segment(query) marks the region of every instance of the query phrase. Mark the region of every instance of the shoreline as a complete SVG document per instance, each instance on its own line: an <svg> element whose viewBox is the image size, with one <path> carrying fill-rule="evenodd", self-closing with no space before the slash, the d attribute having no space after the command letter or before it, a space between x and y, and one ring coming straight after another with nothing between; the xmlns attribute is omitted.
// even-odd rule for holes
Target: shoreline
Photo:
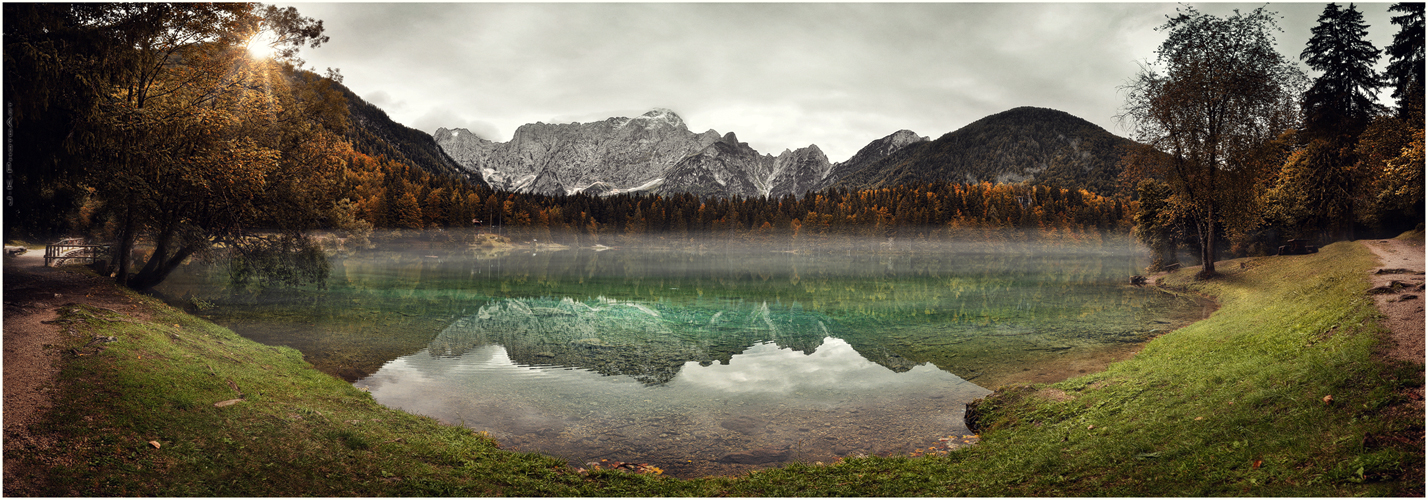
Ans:
<svg viewBox="0 0 1428 500"><path fill-rule="evenodd" d="M1223 314L1159 336L1133 358L1112 365L1106 371L1051 384L1024 385L1020 397L996 400L982 446L958 449L942 457L856 458L825 466L797 464L740 476L683 481L607 470L576 472L536 455L501 450L490 438L378 406L351 385L314 371L293 350L263 347L148 298L118 292L109 308L60 307L62 323L42 325L60 341L47 351L63 368L54 409L44 413L40 436L64 447L15 440L8 417L5 492L11 495L77 496L520 495L590 496L595 495L818 495L1137 496L1250 494L1279 496L1422 495L1422 426L1422 362L1401 369L1357 362L1369 353L1374 323L1352 326L1367 313L1350 299L1363 293L1331 272L1274 285L1258 284L1272 276L1311 276L1317 265L1339 262L1328 257L1272 260L1222 282L1192 286L1220 297ZM1258 316L1242 302L1263 293L1226 287L1226 283L1251 284L1274 293L1281 287L1331 286L1301 305L1278 298L1273 307L1298 307L1293 314L1338 314L1312 324L1338 325L1331 336L1262 324L1247 332L1233 322ZM62 306L40 286L22 293L6 259L6 323ZM1275 438L1251 449L1223 448L1218 444L1182 449L1180 441L1210 438L1229 428ZM1302 354L1273 363L1242 347L1219 349L1250 342L1273 354L1284 338ZM1408 396L1374 404L1375 385L1355 388L1350 380L1374 380ZM1367 448L1339 448L1323 434L1359 436ZM1338 258L1366 259L1344 244L1325 250ZM1375 420L1352 419L1355 407L1376 404ZM1044 445L1052 455L1078 458L1034 463ZM1410 426L1405 445L1395 444L1398 421ZM312 474L317 470L342 471L343 481ZM115 336L118 342L89 345L97 336ZM1004 470L1042 471L1033 475L1005 476ZM7 418L10 408L12 377L6 376ZM265 461L293 464L285 469L263 468ZM1300 420L1317 430L1300 438ZM1229 378L1242 365L1252 377ZM215 469L192 469L197 464L228 464ZM240 403L225 407L213 406L238 396ZM65 466L112 461L107 467ZM1283 370L1311 370L1280 379ZM8 359L13 331L6 325Z"/></svg>

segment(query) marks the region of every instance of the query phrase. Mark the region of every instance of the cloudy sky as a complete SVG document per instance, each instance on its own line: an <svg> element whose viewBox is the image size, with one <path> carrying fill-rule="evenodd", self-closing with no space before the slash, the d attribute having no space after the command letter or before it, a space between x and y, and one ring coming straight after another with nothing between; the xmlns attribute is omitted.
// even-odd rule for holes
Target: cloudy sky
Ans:
<svg viewBox="0 0 1428 500"><path fill-rule="evenodd" d="M488 139L506 142L521 124L599 121L612 116L636 116L656 107L674 110L693 131L733 132L760 152L772 154L816 144L835 162L845 160L869 142L904 128L934 138L986 116L1022 105L1061 109L1124 136L1115 118L1124 96L1116 89L1131 77L1165 37L1154 29L1176 11L1175 3L736 3L318 3L294 4L303 15L323 20L332 41L302 54L311 69L339 68L347 86L403 124L431 133L440 127L465 128ZM1296 62L1325 3L1269 4L1282 15L1279 48ZM1375 47L1386 47L1399 26L1389 24L1388 3L1359 3ZM1221 15L1265 4L1196 4L1202 11Z"/></svg>

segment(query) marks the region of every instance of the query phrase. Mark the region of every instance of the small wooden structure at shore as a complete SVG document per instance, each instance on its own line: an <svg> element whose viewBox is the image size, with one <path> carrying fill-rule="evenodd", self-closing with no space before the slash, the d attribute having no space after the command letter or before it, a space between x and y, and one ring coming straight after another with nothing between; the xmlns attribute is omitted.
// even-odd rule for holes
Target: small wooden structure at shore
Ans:
<svg viewBox="0 0 1428 500"><path fill-rule="evenodd" d="M68 238L46 246L45 257L45 266L50 267L71 263L76 260L83 264L91 264L105 259L109 255L110 244L85 244L82 238Z"/></svg>

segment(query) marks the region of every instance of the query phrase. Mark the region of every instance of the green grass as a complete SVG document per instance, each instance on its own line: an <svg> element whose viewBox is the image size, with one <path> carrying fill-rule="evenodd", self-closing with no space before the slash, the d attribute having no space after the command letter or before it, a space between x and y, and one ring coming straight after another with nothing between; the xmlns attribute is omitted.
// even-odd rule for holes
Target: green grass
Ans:
<svg viewBox="0 0 1428 500"><path fill-rule="evenodd" d="M1048 385L1007 387L986 401L981 444L940 457L875 457L848 459L829 466L800 464L741 476L690 481L609 471L581 474L546 456L505 451L486 436L376 405L368 394L311 368L294 349L261 346L148 298L138 298L154 315L144 324L105 310L67 306L61 317L77 332L65 350L62 401L34 431L60 439L53 449L12 451L20 466L6 468L6 494L56 496L869 496L1423 496L1423 412L1406 410L1404 388L1423 386L1423 365L1395 366L1374 361L1373 350L1382 333L1372 301L1364 295L1374 258L1358 243L1338 243L1311 255L1226 261L1227 276L1204 284L1187 281L1194 268L1170 277L1177 286L1217 297L1222 307L1211 318L1151 341L1137 356L1100 373ZM11 477L32 476L39 490L11 490ZM101 352L86 344L95 336L116 336ZM223 408L213 404L241 397L242 401Z"/></svg>
<svg viewBox="0 0 1428 500"><path fill-rule="evenodd" d="M1396 239L1415 243L1422 245L1425 241L1425 233L1421 223L1418 228L1404 233L1395 238Z"/></svg>
<svg viewBox="0 0 1428 500"><path fill-rule="evenodd" d="M368 394L310 367L294 349L254 344L222 328L182 313L147 297L138 299L154 312L151 322L136 323L112 311L70 305L61 309L61 324L78 332L65 347L64 401L36 431L62 437L58 450L16 452L28 462L18 471L5 472L40 476L40 490L16 493L49 496L281 496L594 495L604 486L619 487L632 481L624 478L583 477L566 469L562 461L536 454L501 451L489 437L377 405ZM117 342L88 345L95 336L114 336ZM222 407L214 404L242 398L238 403Z"/></svg>
<svg viewBox="0 0 1428 500"><path fill-rule="evenodd" d="M1423 384L1423 366L1387 366L1370 360L1381 332L1372 300L1364 295L1374 258L1358 243L1338 243L1310 256L1246 259L1221 263L1230 272L1219 280L1189 283L1190 269L1174 276L1172 282L1217 297L1223 307L1208 319L1150 342L1135 358L1112 366L1105 372L1051 385L1074 398L1060 403L1033 396L1036 388L1011 388L992 402L994 415L982 443L1010 443L1014 451L985 446L972 452L982 470L1000 470L1026 478L980 493L1024 495L1087 494L1122 496L1212 496L1422 495L1423 486L1422 414L1384 419L1384 408L1404 402L1398 391ZM1395 444L1390 437L1415 434L1416 441Z"/></svg>
<svg viewBox="0 0 1428 500"><path fill-rule="evenodd" d="M27 251L42 250L46 249L46 244L42 243L31 243L23 240L13 239L6 243L7 246L20 247L26 248Z"/></svg>

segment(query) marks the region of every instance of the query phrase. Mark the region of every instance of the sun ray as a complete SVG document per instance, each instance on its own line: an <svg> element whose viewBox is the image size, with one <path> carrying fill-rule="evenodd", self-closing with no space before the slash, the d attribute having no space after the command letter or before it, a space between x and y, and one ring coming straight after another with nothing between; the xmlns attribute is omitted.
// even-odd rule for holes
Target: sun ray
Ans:
<svg viewBox="0 0 1428 500"><path fill-rule="evenodd" d="M275 53L278 40L270 30L264 29L259 31L249 38L246 48L251 58L258 59L267 59L272 57Z"/></svg>

